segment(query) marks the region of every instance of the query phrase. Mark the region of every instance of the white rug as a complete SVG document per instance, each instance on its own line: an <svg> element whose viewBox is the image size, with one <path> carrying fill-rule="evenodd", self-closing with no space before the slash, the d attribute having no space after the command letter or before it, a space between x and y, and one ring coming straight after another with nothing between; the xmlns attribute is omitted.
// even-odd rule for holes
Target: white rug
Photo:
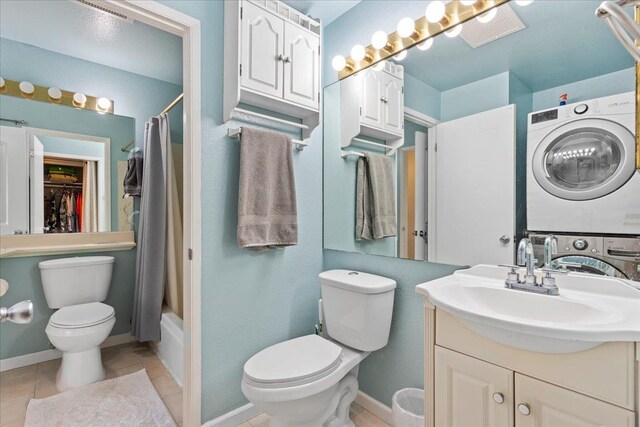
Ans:
<svg viewBox="0 0 640 427"><path fill-rule="evenodd" d="M25 423L25 427L89 427L142 426L175 427L176 424L149 379L146 370L142 370L128 375L83 386L43 399L32 399L28 405Z"/></svg>

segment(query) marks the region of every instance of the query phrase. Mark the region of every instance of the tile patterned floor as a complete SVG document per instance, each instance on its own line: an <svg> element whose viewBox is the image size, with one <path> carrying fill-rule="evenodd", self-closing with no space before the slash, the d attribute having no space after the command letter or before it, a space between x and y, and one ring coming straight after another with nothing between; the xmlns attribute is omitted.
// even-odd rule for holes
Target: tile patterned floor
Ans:
<svg viewBox="0 0 640 427"><path fill-rule="evenodd" d="M28 402L32 398L44 398L58 393L55 384L56 373L62 360L58 359L0 373L0 427L23 427ZM182 390L175 382L155 353L145 344L132 343L102 349L102 356L105 367L107 379L123 376L145 368L155 388L177 423L182 427Z"/></svg>
<svg viewBox="0 0 640 427"><path fill-rule="evenodd" d="M359 404L353 403L351 406L349 415L356 427L391 427L391 426L368 411L362 408ZM264 413L236 427L269 427L270 419L268 415Z"/></svg>

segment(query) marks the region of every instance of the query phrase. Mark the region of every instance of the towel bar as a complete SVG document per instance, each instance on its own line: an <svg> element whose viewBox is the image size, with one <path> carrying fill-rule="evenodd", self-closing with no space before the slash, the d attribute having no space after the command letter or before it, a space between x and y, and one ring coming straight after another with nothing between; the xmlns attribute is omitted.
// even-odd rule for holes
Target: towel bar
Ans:
<svg viewBox="0 0 640 427"><path fill-rule="evenodd" d="M227 134L230 137L234 139L240 139L242 129L241 127L239 128L229 128ZM300 140L292 139L292 143L296 145L296 149L300 151L301 151L305 148L309 144L305 142Z"/></svg>
<svg viewBox="0 0 640 427"><path fill-rule="evenodd" d="M351 156L360 157L365 157L365 155L363 152L349 151L341 150L341 157L344 158Z"/></svg>
<svg viewBox="0 0 640 427"><path fill-rule="evenodd" d="M304 124L290 121L289 120L281 119L271 116L240 108L234 108L233 112L236 112L252 116L269 120L274 122L288 125L302 129L308 130L310 127Z"/></svg>

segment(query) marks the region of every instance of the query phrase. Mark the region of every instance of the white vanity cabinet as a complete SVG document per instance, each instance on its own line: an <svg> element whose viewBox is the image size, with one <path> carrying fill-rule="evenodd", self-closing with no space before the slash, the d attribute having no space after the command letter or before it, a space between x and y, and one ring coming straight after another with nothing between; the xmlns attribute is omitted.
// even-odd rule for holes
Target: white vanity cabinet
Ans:
<svg viewBox="0 0 640 427"><path fill-rule="evenodd" d="M359 103L361 124L365 129L363 134L367 134L367 130L374 131L372 136L379 136L379 131L390 136L402 136L404 120L404 93L402 71L395 66L393 70L388 66L389 71L383 70L377 71L370 68L364 71L359 83L361 87Z"/></svg>
<svg viewBox="0 0 640 427"><path fill-rule="evenodd" d="M225 2L225 45L224 106L225 120L229 120L235 108L242 103L301 119L312 128L318 124L320 98L320 42L321 30L320 23L304 15L281 2L272 0L242 0Z"/></svg>
<svg viewBox="0 0 640 427"><path fill-rule="evenodd" d="M614 342L576 353L556 354L531 352L506 346L478 335L453 316L438 309L426 308L426 358L425 375L426 395L434 397L426 402L426 413L434 415L426 419L426 426L446 427L480 426L491 427L581 427L587 426L632 427L637 425L638 398L639 386L636 372L639 368L636 344L631 342Z"/></svg>

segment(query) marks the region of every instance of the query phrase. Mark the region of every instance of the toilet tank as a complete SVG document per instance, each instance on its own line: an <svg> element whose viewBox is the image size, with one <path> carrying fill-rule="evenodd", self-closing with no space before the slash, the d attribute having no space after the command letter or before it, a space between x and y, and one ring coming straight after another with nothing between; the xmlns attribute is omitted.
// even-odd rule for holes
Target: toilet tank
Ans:
<svg viewBox="0 0 640 427"><path fill-rule="evenodd" d="M363 351L374 351L384 347L388 343L396 284L394 280L380 276L366 273L347 270L332 270L323 272L319 275L322 295L325 327L326 333L335 340L352 348Z"/></svg>
<svg viewBox="0 0 640 427"><path fill-rule="evenodd" d="M94 302L101 302L106 300L111 282L112 273L114 262L114 257L108 256L88 256L84 257L65 258L43 261L39 263L42 283L46 300L49 307L55 309L73 305Z"/></svg>

